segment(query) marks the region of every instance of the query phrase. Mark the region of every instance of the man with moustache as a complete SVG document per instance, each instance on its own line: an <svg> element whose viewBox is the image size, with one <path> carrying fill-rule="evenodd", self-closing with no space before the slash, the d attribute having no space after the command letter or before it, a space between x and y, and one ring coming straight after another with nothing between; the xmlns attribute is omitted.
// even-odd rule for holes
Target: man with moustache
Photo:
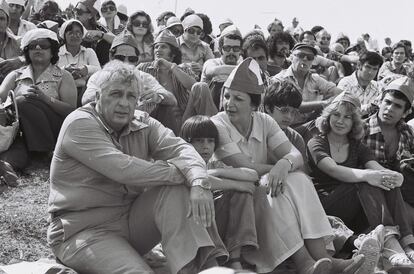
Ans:
<svg viewBox="0 0 414 274"><path fill-rule="evenodd" d="M379 111L374 114L367 119L365 125L365 130L366 134L363 141L367 144L374 153L376 160L383 166L390 169L401 172L404 176L404 181L401 187L401 192L405 201L411 206L408 209L411 216L414 216L414 141L414 130L403 121L411 111L411 107L414 99L414 84L412 79L404 76L389 83L383 92L379 105Z"/></svg>
<svg viewBox="0 0 414 274"><path fill-rule="evenodd" d="M286 69L272 77L271 81L281 81L289 80L294 83L303 96L303 101L299 108L300 114L295 118L295 122L292 124L300 124L314 119L319 115L323 108L329 104L334 97L342 92L335 84L326 80L317 74L310 71L314 59L317 53L317 51L312 45L304 43L297 43L292 50L292 64Z"/></svg>
<svg viewBox="0 0 414 274"><path fill-rule="evenodd" d="M270 76L273 76L280 72L282 69L286 69L290 66L290 62L287 58L290 54L290 50L294 47L295 42L292 36L287 32L282 32L274 35L269 38L267 42L269 50L269 58L267 68L267 70Z"/></svg>
<svg viewBox="0 0 414 274"><path fill-rule="evenodd" d="M204 82L208 84L212 92L212 96L215 104L219 108L221 88L231 72L241 60L240 55L242 47L242 37L240 31L233 24L223 30L219 40L219 50L221 54L221 57L207 60L204 64L201 76L201 82Z"/></svg>

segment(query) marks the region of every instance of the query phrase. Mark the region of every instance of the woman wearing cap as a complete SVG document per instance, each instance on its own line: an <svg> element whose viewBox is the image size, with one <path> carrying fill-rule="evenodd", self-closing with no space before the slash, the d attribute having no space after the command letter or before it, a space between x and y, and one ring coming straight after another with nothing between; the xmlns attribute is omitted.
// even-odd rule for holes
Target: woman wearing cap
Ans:
<svg viewBox="0 0 414 274"><path fill-rule="evenodd" d="M11 31L12 31L14 35L21 37L28 31L36 28L36 25L32 23L21 18L23 13L25 10L25 1L23 0L7 0L9 7L10 23L9 27Z"/></svg>
<svg viewBox="0 0 414 274"><path fill-rule="evenodd" d="M66 116L76 108L77 93L75 83L71 75L66 71L61 69L57 66L59 47L57 36L54 32L44 29L35 29L26 33L21 42L21 46L28 65L20 69L13 71L7 75L0 87L0 97L3 101L11 90L15 92L19 112L20 124L20 129L22 130L26 146L29 152L42 153L44 156L53 151L58 134L62 123Z"/></svg>
<svg viewBox="0 0 414 274"><path fill-rule="evenodd" d="M116 35L120 34L124 29L125 27L126 26L121 23L121 18L117 15L117 7L114 1L110 0L106 0L101 4L101 8L100 11L102 16L99 21L103 26L107 28L110 32Z"/></svg>
<svg viewBox="0 0 414 274"><path fill-rule="evenodd" d="M0 61L10 59L19 56L21 52L19 47L19 43L17 41L14 36L8 33L8 28L10 21L9 11L9 7L4 1L0 3ZM0 83L4 78L6 73L0 75Z"/></svg>
<svg viewBox="0 0 414 274"><path fill-rule="evenodd" d="M210 116L219 112L214 104L209 87L204 83L196 83L195 76L190 68L183 66L179 66L181 63L181 53L175 36L167 30L163 30L156 38L154 44L154 51L155 61L139 64L137 68L154 76L165 89L171 91L177 100L177 106L159 106L156 113L150 113L158 120L168 127L172 129L175 133L179 132L182 123L188 118L197 114Z"/></svg>
<svg viewBox="0 0 414 274"><path fill-rule="evenodd" d="M146 62L150 62L154 60L153 52L152 49L152 45L154 41L154 37L153 35L154 29L151 21L151 17L147 13L143 11L137 11L130 16L127 25L126 30L127 28L127 33L131 34L134 38L138 47L140 55L139 56L139 63Z"/></svg>
<svg viewBox="0 0 414 274"><path fill-rule="evenodd" d="M82 45L87 48L92 48L96 53L98 58L101 65L102 66L109 61L109 51L110 47L115 35L97 21L99 18L99 12L94 6L95 1L91 0L80 0L76 5L74 10L75 12L75 18L80 21L87 30L87 32L83 40Z"/></svg>
<svg viewBox="0 0 414 274"><path fill-rule="evenodd" d="M81 47L82 39L86 34L87 30L83 26L81 22L75 19L72 19L65 22L61 27L59 31L59 35L63 41L63 45L60 47L59 54L59 60L57 64L59 67L64 69L71 73L75 81L78 92L78 106L80 106L80 100L85 89L87 80L90 76L101 68L100 64L95 52L90 48Z"/></svg>
<svg viewBox="0 0 414 274"><path fill-rule="evenodd" d="M179 38L184 32L183 26L179 18L178 18L174 16L168 19L166 23L166 27L165 28L169 30L176 38Z"/></svg>
<svg viewBox="0 0 414 274"><path fill-rule="evenodd" d="M358 233L367 228L365 224L361 224L361 211L371 229L381 224L385 225L385 238L381 229L377 229L374 236L381 242L385 240L383 253L393 267L414 267L414 265L406 255L405 251L413 258L414 253L410 246L414 245L414 240L401 193L399 188L403 181L403 176L399 173L385 168L375 161L375 157L368 147L361 142L364 132L359 99L350 93L344 92L336 97L330 105L325 108L322 114L316 121L316 125L322 134L313 138L309 141L308 146L311 158L310 162L313 172L314 183L327 214L341 218L347 226ZM368 265L365 273L373 273L379 254L373 257L373 263L370 271ZM358 247L361 241L355 241L354 245Z"/></svg>
<svg viewBox="0 0 414 274"><path fill-rule="evenodd" d="M354 273L362 263L364 256L360 255L350 260L342 260L330 257L327 253L324 240L332 237L332 230L312 183L304 173L297 171L303 165L303 160L299 151L293 147L284 133L273 118L266 114L255 111L261 102L261 95L264 90L259 64L251 58L247 58L231 73L224 85L223 105L225 111L217 114L211 118L219 130L219 145L215 153L216 158L233 167L245 167L253 169L261 176L268 174L267 179L263 179L268 185L272 198L268 197L272 208L268 223L262 227L258 227L258 235L261 235L261 230L272 224L275 238L263 240L282 240L274 246L273 252L277 252L274 262L275 266L292 256L294 261L298 268L300 273L330 273L331 269L335 273ZM260 242L258 251L252 251L249 258L260 258L265 251L260 250ZM278 160L273 163L270 156ZM254 195L261 195L257 190ZM267 197L256 197L261 200Z"/></svg>
<svg viewBox="0 0 414 274"><path fill-rule="evenodd" d="M184 34L180 38L180 47L182 54L182 60L183 64L189 66L198 77L200 77L203 65L206 60L214 58L213 52L212 51L208 44L201 40L201 36L203 31L203 21L198 15L192 14L186 17L182 22L184 29Z"/></svg>

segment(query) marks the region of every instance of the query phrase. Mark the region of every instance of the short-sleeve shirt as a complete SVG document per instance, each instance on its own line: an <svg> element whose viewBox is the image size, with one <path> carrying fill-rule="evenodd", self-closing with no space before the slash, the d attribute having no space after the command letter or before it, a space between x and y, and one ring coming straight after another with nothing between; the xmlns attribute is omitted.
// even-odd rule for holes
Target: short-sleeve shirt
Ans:
<svg viewBox="0 0 414 274"><path fill-rule="evenodd" d="M216 159L221 160L227 157L241 153L247 156L251 162L264 164L268 163L269 155L277 147L287 141L289 141L286 135L272 117L264 113L257 112L253 112L252 117L252 130L250 135L247 140L236 128L231 122L225 112L220 112L211 118L218 130L219 134L219 145L215 152Z"/></svg>
<svg viewBox="0 0 414 274"><path fill-rule="evenodd" d="M182 63L186 63L197 62L201 65L203 65L206 60L214 58L214 55L211 49L208 44L203 41L199 41L198 45L194 48L191 48L187 45L182 37L180 37L180 49L182 53Z"/></svg>
<svg viewBox="0 0 414 274"><path fill-rule="evenodd" d="M331 157L332 158L331 154L329 141L326 135L319 135L312 138L308 143L309 156L310 160L310 164L312 171L312 176L314 179L313 181L318 192L323 191L329 192L334 189L337 185L342 183L342 182L330 176L318 168L317 165L321 160L327 157ZM349 150L348 157L345 161L341 163L336 163L340 165L351 168L361 168L368 162L375 159L374 155L366 145L359 141L351 140L349 144Z"/></svg>
<svg viewBox="0 0 414 274"><path fill-rule="evenodd" d="M337 86L335 84L324 79L316 73L308 73L305 79L303 90L300 86L294 74L291 66L287 69L282 71L276 75L272 77L271 81L277 81L290 80L298 89L302 94L304 102L318 101L327 99L336 95L333 89Z"/></svg>

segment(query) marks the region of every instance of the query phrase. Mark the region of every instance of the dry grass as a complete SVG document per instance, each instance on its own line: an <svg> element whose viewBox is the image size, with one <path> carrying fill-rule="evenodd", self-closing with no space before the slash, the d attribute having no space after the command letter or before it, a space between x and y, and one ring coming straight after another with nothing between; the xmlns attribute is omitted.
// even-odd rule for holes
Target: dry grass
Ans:
<svg viewBox="0 0 414 274"><path fill-rule="evenodd" d="M28 168L25 174L19 176L19 186L15 188L9 188L0 195L0 264L9 264L21 261L35 261L41 258L47 258L52 256L51 250L48 248L46 240L47 222L47 202L49 190L48 180L49 174L49 168L46 162L36 162Z"/></svg>

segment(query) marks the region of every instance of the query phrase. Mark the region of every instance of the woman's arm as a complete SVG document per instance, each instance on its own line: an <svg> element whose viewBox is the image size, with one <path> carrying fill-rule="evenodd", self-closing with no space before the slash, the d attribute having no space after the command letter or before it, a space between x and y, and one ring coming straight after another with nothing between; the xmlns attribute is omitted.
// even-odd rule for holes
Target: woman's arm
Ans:
<svg viewBox="0 0 414 274"><path fill-rule="evenodd" d="M241 167L239 168L233 168L229 167L231 168L225 168L209 169L207 174L217 177L236 180L246 181L250 181L255 182L259 180L259 177L257 172L253 169Z"/></svg>
<svg viewBox="0 0 414 274"><path fill-rule="evenodd" d="M301 154L290 142L291 141L286 141L274 149L273 152L279 160L288 159L289 164L291 162L292 164L291 171L294 170L301 168L303 165L303 158Z"/></svg>
<svg viewBox="0 0 414 274"><path fill-rule="evenodd" d="M59 99L55 99L51 97L45 95L44 98L42 95L42 100L51 107L58 113L64 116L68 115L71 112L76 108L77 100L77 92L76 85L72 77L68 71L62 70L62 78L58 90Z"/></svg>
<svg viewBox="0 0 414 274"><path fill-rule="evenodd" d="M16 78L16 73L12 72L8 74L3 81L0 86L0 99L3 103L6 100L10 90L14 90L16 86L15 82Z"/></svg>
<svg viewBox="0 0 414 274"><path fill-rule="evenodd" d="M246 192L251 194L255 191L256 187L256 185L251 181L245 181L228 179L224 178L220 178L210 175L208 177L209 182L211 182L211 189L214 190L235 190L241 192Z"/></svg>

